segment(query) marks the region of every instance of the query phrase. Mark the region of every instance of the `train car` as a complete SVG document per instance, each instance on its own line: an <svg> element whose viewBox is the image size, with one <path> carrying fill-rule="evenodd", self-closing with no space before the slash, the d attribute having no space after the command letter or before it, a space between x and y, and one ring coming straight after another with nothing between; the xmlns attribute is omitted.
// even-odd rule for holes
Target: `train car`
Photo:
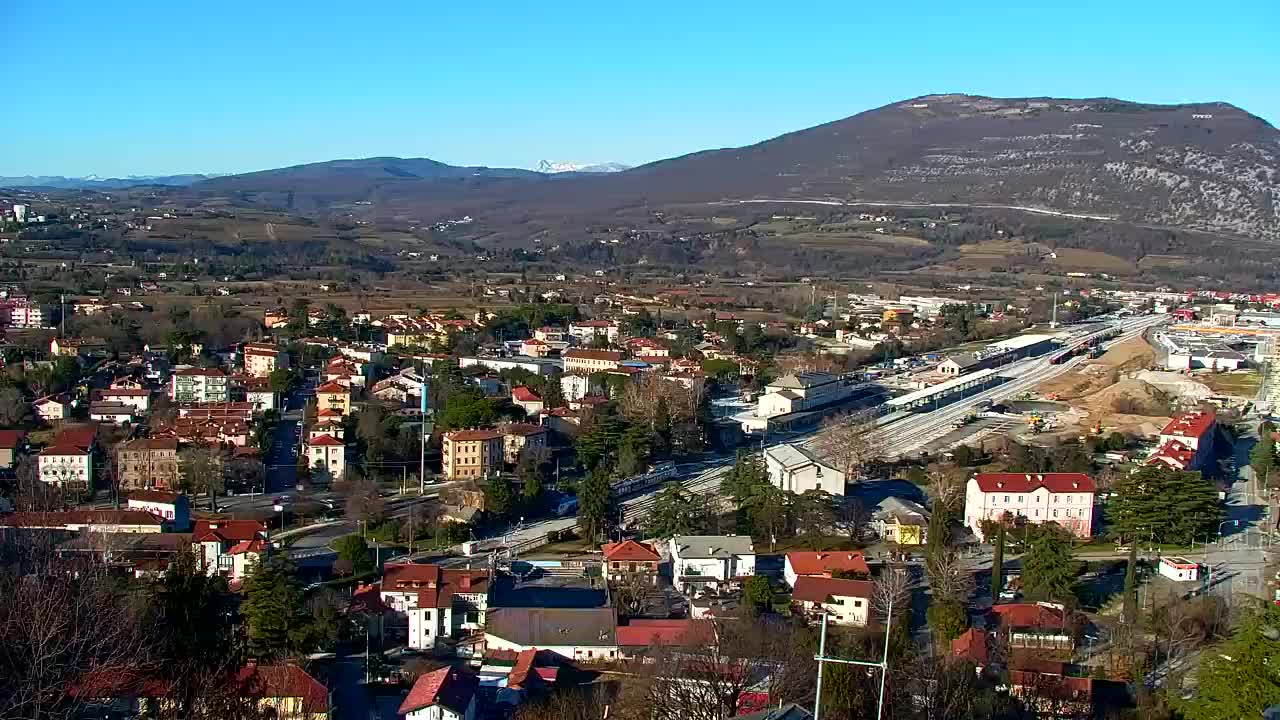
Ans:
<svg viewBox="0 0 1280 720"><path fill-rule="evenodd" d="M676 476L676 465L674 461L666 461L652 466L644 473L615 481L611 484L613 493L618 496L627 495L649 489L658 485Z"/></svg>

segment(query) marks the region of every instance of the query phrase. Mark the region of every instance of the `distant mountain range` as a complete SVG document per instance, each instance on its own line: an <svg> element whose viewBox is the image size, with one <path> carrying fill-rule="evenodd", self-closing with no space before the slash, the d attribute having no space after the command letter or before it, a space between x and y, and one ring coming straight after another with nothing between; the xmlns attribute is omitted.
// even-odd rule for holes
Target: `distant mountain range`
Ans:
<svg viewBox="0 0 1280 720"><path fill-rule="evenodd" d="M220 176L213 174L184 174L164 176L128 176L121 178L104 178L94 175L79 177L55 176L0 176L0 187L43 187L61 189L87 189L100 190L117 189L142 185L177 186L187 186L193 183L214 178Z"/></svg>
<svg viewBox="0 0 1280 720"><path fill-rule="evenodd" d="M611 162L594 164L586 163L561 162L542 160L535 169L540 173L551 174L556 174L569 172L592 173L609 173L625 171L633 167L625 164Z"/></svg>

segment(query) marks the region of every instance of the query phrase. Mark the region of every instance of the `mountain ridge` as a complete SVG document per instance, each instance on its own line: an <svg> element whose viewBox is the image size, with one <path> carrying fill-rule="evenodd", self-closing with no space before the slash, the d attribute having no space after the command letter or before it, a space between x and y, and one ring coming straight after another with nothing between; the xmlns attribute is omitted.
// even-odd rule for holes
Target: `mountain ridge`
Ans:
<svg viewBox="0 0 1280 720"><path fill-rule="evenodd" d="M330 205L359 199L389 213L468 213L506 224L506 217L588 217L622 207L768 198L869 202L993 204L1043 209L1066 214L1105 216L1131 222L1280 240L1280 133L1266 121L1226 102L1162 105L1105 98L997 98L960 94L931 94L907 99L741 147L706 150L653 162L620 172L543 174L528 170L455 167L429 160L375 159L321 163L201 181L191 186L193 193L237 191L246 201L323 214Z"/></svg>

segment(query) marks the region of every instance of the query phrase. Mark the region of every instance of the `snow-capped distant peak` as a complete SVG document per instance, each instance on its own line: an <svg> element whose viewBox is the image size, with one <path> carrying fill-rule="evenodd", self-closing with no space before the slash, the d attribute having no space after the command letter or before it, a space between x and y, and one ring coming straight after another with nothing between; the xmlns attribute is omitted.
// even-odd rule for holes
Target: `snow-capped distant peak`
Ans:
<svg viewBox="0 0 1280 720"><path fill-rule="evenodd" d="M603 173L618 172L629 169L630 166L618 163L602 163L596 164L541 160L536 167L537 172L552 174L570 172Z"/></svg>

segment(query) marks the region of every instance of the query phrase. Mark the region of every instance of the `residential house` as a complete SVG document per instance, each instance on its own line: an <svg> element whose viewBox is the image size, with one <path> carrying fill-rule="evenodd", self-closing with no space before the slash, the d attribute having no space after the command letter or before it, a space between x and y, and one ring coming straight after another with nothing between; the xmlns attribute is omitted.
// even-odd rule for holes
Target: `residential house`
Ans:
<svg viewBox="0 0 1280 720"><path fill-rule="evenodd" d="M335 382L328 382L317 387L315 392L317 408L334 410L346 415L351 413L351 390Z"/></svg>
<svg viewBox="0 0 1280 720"><path fill-rule="evenodd" d="M442 569L435 565L407 563L386 564L380 593L382 600L407 622L407 643L409 647L422 650L433 650L466 634L476 633L486 626L486 615L489 611L490 576L487 570Z"/></svg>
<svg viewBox="0 0 1280 720"><path fill-rule="evenodd" d="M154 490L138 490L128 494L127 505L128 509L148 512L164 521L166 528L180 532L186 532L191 527L190 505L188 496L184 494Z"/></svg>
<svg viewBox="0 0 1280 720"><path fill-rule="evenodd" d="M503 434L496 429L475 429L449 432L444 435L442 457L442 472L447 479L472 479L486 477L492 472L500 471L505 458Z"/></svg>
<svg viewBox="0 0 1280 720"><path fill-rule="evenodd" d="M921 545L927 542L927 531L929 519L929 511L919 504L902 498L890 496L880 502L871 515L871 527L883 541L903 545Z"/></svg>
<svg viewBox="0 0 1280 720"><path fill-rule="evenodd" d="M755 574L755 553L751 536L710 536L678 535L669 540L669 552L675 584L682 589L714 587L718 588Z"/></svg>
<svg viewBox="0 0 1280 720"><path fill-rule="evenodd" d="M140 388L114 387L99 391L98 398L101 402L132 406L136 415L146 414L150 408L150 391Z"/></svg>
<svg viewBox="0 0 1280 720"><path fill-rule="evenodd" d="M174 402L185 403L224 403L230 401L230 387L228 375L218 368L186 367L175 371L170 378L170 397Z"/></svg>
<svg viewBox="0 0 1280 720"><path fill-rule="evenodd" d="M106 341L101 338L92 337L72 338L55 338L50 341L50 354L55 357L74 357L105 354L107 349Z"/></svg>
<svg viewBox="0 0 1280 720"><path fill-rule="evenodd" d="M55 438L55 442L41 451L38 457L38 476L42 482L58 487L67 487L87 490L92 488L93 480L93 467L91 446L66 441L58 442L59 438Z"/></svg>
<svg viewBox="0 0 1280 720"><path fill-rule="evenodd" d="M955 355L950 356L936 367L937 372L948 377L958 377L958 376L979 368L980 362L976 356L972 353L960 353Z"/></svg>
<svg viewBox="0 0 1280 720"><path fill-rule="evenodd" d="M527 416L534 416L541 412L544 408L544 403L541 397L529 388L525 386L518 386L513 388L511 398L513 403L523 409Z"/></svg>
<svg viewBox="0 0 1280 720"><path fill-rule="evenodd" d="M69 416L73 403L63 396L46 396L33 402L32 406L36 414L43 422L50 423L66 420Z"/></svg>
<svg viewBox="0 0 1280 720"><path fill-rule="evenodd" d="M346 446L343 441L327 434L308 439L307 444L308 467L312 470L311 481L322 484L345 480Z"/></svg>
<svg viewBox="0 0 1280 720"><path fill-rule="evenodd" d="M798 607L803 614L811 616L826 615L830 623L837 625L863 627L867 625L870 617L871 598L875 587L873 582L866 580L858 580L806 575L797 578L792 592L792 604Z"/></svg>
<svg viewBox="0 0 1280 720"><path fill-rule="evenodd" d="M266 522L255 520L196 520L192 532L192 547L202 568L210 575L222 575L232 581L243 580L243 575L234 574L237 568L244 569L244 557L238 564L231 550L237 550L240 556L253 546L253 541L264 541L267 536Z"/></svg>
<svg viewBox="0 0 1280 720"><path fill-rule="evenodd" d="M531 338L520 341L519 352L522 355L537 358L547 357L551 352L551 345L541 340L535 338Z"/></svg>
<svg viewBox="0 0 1280 720"><path fill-rule="evenodd" d="M597 338L603 338L612 343L617 343L620 331L618 323L608 320L588 320L571 323L568 330L568 336L573 339L579 344L587 345Z"/></svg>
<svg viewBox="0 0 1280 720"><path fill-rule="evenodd" d="M119 403L99 402L91 402L89 409L89 416L91 420L117 425L132 423L135 419L136 410L133 405L128 405Z"/></svg>
<svg viewBox="0 0 1280 720"><path fill-rule="evenodd" d="M550 327L544 326L533 331L534 338L543 342L552 342L557 343L566 342L566 335L564 330L560 328Z"/></svg>
<svg viewBox="0 0 1280 720"><path fill-rule="evenodd" d="M25 447L26 437L25 432L18 430L0 430L0 468L11 469L15 467L19 452Z"/></svg>
<svg viewBox="0 0 1280 720"><path fill-rule="evenodd" d="M1010 603L994 605L991 609L1009 650L1038 650L1072 652L1076 646L1076 633L1068 614L1061 605L1050 603Z"/></svg>
<svg viewBox="0 0 1280 720"><path fill-rule="evenodd" d="M856 575L863 579L870 578L870 571L862 551L849 551L795 551L787 553L784 558L784 579L788 586L794 588L798 578L807 576L824 577L832 577L837 573Z"/></svg>
<svg viewBox="0 0 1280 720"><path fill-rule="evenodd" d="M791 444L781 444L767 448L765 452L766 469L771 483L783 491L802 494L810 490L820 490L834 496L843 497L845 493L846 478L844 473L799 445Z"/></svg>
<svg viewBox="0 0 1280 720"><path fill-rule="evenodd" d="M419 676L409 693L396 712L407 720L476 720L479 678L471 669L452 665Z"/></svg>
<svg viewBox="0 0 1280 720"><path fill-rule="evenodd" d="M245 383L246 402L252 406L252 412L258 414L271 410L277 409L277 394L271 390L268 378L248 378Z"/></svg>
<svg viewBox="0 0 1280 720"><path fill-rule="evenodd" d="M1092 479L1084 473L1052 473L1034 474L1012 473L978 473L967 482L965 501L965 525L982 538L982 521L1001 519L1007 513L1033 523L1055 522L1076 536L1086 538L1092 536L1094 503L1096 487Z"/></svg>
<svg viewBox="0 0 1280 720"><path fill-rule="evenodd" d="M287 325L289 321L288 312L284 309L275 309L266 311L264 318L264 326L268 329L273 329L277 327L282 327Z"/></svg>
<svg viewBox="0 0 1280 720"><path fill-rule="evenodd" d="M603 383L593 382L589 376L566 374L560 377L562 396L567 403L592 395L604 392Z"/></svg>
<svg viewBox="0 0 1280 720"><path fill-rule="evenodd" d="M528 423L510 423L503 425L499 428L503 436L503 458L506 463L513 464L518 462L522 453L539 453L548 447L548 429L540 425Z"/></svg>
<svg viewBox="0 0 1280 720"><path fill-rule="evenodd" d="M174 438L158 438L153 437L136 439L120 445L117 451L117 471L120 488L126 490L152 490L167 491L177 487L179 478L178 463L178 440Z"/></svg>
<svg viewBox="0 0 1280 720"><path fill-rule="evenodd" d="M617 543L608 543L602 546L603 560L603 575L606 582L628 584L638 579L642 584L656 585L658 574L658 566L661 560L660 555L651 543L625 540Z"/></svg>
<svg viewBox="0 0 1280 720"><path fill-rule="evenodd" d="M570 660L607 662L618 659L618 647L616 637L616 616L613 608L504 608L491 609L487 614L484 633L486 651L498 650L523 651L529 649L545 650Z"/></svg>
<svg viewBox="0 0 1280 720"><path fill-rule="evenodd" d="M622 364L623 354L617 351L582 349L571 349L562 353L565 373L589 375L593 373L617 369Z"/></svg>
<svg viewBox="0 0 1280 720"><path fill-rule="evenodd" d="M686 648L692 650L705 648L715 643L715 628L707 623L702 623L690 618L670 619L652 619L632 618L616 627L616 637L621 658L628 660L644 656L662 648Z"/></svg>
<svg viewBox="0 0 1280 720"><path fill-rule="evenodd" d="M244 370L246 374L252 377L267 377L274 371L278 369L287 369L289 365L289 357L286 350L272 343L245 343L242 349Z"/></svg>

